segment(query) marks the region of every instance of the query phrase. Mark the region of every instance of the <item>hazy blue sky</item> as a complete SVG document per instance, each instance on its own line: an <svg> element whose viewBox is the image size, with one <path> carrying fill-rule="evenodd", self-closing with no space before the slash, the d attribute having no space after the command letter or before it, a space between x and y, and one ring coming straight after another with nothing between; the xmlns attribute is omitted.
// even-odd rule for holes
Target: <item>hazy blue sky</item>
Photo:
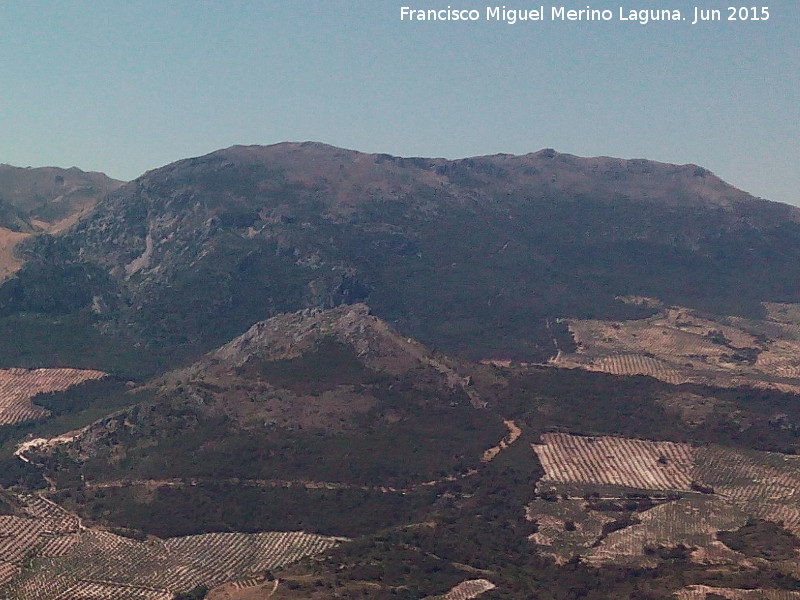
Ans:
<svg viewBox="0 0 800 600"><path fill-rule="evenodd" d="M271 1L132 0L60 1L28 0L0 5L0 162L23 166L78 166L128 180L163 164L235 144L267 144L280 141L315 140L364 151L451 158L500 152L525 153L547 147L574 154L648 158L668 162L701 164L738 187L762 197L800 204L800 4L795 0L769 1L771 17L767 22L660 23L644 26L633 23L412 23L400 21L400 7L485 9L492 3L448 1L333 0ZM692 18L694 4L684 0L566 1L544 5L620 9L679 8ZM734 0L696 0L701 8L724 8ZM538 3L505 4L515 8L538 8Z"/></svg>

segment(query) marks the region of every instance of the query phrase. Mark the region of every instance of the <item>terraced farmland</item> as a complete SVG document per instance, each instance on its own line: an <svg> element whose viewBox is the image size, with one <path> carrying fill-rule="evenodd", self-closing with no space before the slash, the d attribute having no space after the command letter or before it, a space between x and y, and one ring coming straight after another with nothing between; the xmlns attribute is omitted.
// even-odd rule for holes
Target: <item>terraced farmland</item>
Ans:
<svg viewBox="0 0 800 600"><path fill-rule="evenodd" d="M737 529L746 523L749 515L744 510L713 496L691 495L680 499L664 501L642 512L630 513L601 510L591 503L579 498L550 500L536 499L527 508L527 517L537 523L537 532L528 538L539 547L539 551L554 558L558 564L563 564L575 556L581 556L584 561L598 567L610 564L625 564L633 566L655 566L654 549L683 546L692 550L691 557L694 562L705 564L752 565L745 556L730 549L717 539L718 532ZM624 506L627 500L624 495L597 502ZM613 526L620 517L629 521L625 527Z"/></svg>
<svg viewBox="0 0 800 600"><path fill-rule="evenodd" d="M37 394L64 390L89 380L102 378L107 375L100 371L65 368L45 369L27 369L14 368L0 370L0 425L8 425L30 420L40 419L49 415L48 411L33 404L30 400Z"/></svg>
<svg viewBox="0 0 800 600"><path fill-rule="evenodd" d="M685 547L693 561L702 564L753 567L753 562L744 555L729 548L717 537L721 531L737 531L752 519L760 519L778 524L796 536L800 536L800 458L777 453L737 450L715 446L692 447L685 444L607 437L587 437L558 433L542 434L542 443L532 445L546 473L536 486L540 496L527 506L527 518L536 522L538 529L529 539L561 564L576 555L591 565L625 564L636 566L655 566L657 550ZM774 567L792 576L800 572L800 557L774 562ZM631 500L645 495L651 498L642 510Z"/></svg>
<svg viewBox="0 0 800 600"><path fill-rule="evenodd" d="M642 320L611 322L593 320L569 321L569 328L578 346L576 353L561 353L550 363L556 367L579 368L621 375L647 375L672 384L697 383L728 387L746 385L797 393L800 389L800 306L785 304L766 304L767 319L759 320L732 317L716 320L681 307L664 307L658 315Z"/></svg>
<svg viewBox="0 0 800 600"><path fill-rule="evenodd" d="M15 503L19 508L19 514L0 517L0 596L22 600L47 600L79 598L115 599L120 598L170 599L175 592L188 590L198 585L211 586L263 574L265 570L279 567L336 546L342 539L296 532L238 533L214 533L162 540L137 541L105 531L85 528L78 518L49 501L36 496L18 496Z"/></svg>
<svg viewBox="0 0 800 600"><path fill-rule="evenodd" d="M754 563L742 554L731 549L722 542L715 539L702 546L697 547L693 549L690 556L692 561L699 564L712 565L737 565L747 568L754 568Z"/></svg>
<svg viewBox="0 0 800 600"><path fill-rule="evenodd" d="M47 501L35 496L17 496L16 501L20 514L0 516L0 585L7 583L18 573L25 559L34 551L45 552L49 554L57 553L62 540L68 539L80 528L80 522L74 515Z"/></svg>
<svg viewBox="0 0 800 600"><path fill-rule="evenodd" d="M136 541L106 532L86 529L70 539L68 551L57 556L41 554L34 560L32 569L22 574L0 593L21 600L39 600L76 597L109 598L160 598L201 585L211 586L222 584L235 579L251 577L328 549L339 543L340 539L297 532L281 533L215 533L163 540ZM123 589L126 595L117 595ZM96 595L80 596L76 593Z"/></svg>
<svg viewBox="0 0 800 600"><path fill-rule="evenodd" d="M714 492L730 501L741 502L757 501L762 502L770 502L795 506L800 500L800 457L768 452L742 452L714 446L698 449L697 464L692 474L714 488Z"/></svg>
<svg viewBox="0 0 800 600"><path fill-rule="evenodd" d="M767 302L763 304L767 314L767 319L772 322L789 325L797 326L798 338L800 338L800 304Z"/></svg>
<svg viewBox="0 0 800 600"><path fill-rule="evenodd" d="M468 580L461 583L454 587L442 597L442 600L470 600L496 587L493 583L485 579L476 579L474 580Z"/></svg>
<svg viewBox="0 0 800 600"><path fill-rule="evenodd" d="M694 585L681 590L674 595L677 600L705 600L709 594L714 594L730 600L800 600L800 592L783 590L756 589L752 590L714 587L702 585Z"/></svg>
<svg viewBox="0 0 800 600"><path fill-rule="evenodd" d="M58 600L170 600L174 595L169 592L148 589L143 587L127 585L117 585L109 582L97 581L80 581L63 592L53 597Z"/></svg>
<svg viewBox="0 0 800 600"><path fill-rule="evenodd" d="M691 471L694 460L693 450L690 445L667 442L656 442L614 437L600 437L578 436L560 433L550 433L541 435L543 443L532 446L546 472L541 482L576 483L625 486L630 488L664 490L691 490Z"/></svg>
<svg viewBox="0 0 800 600"><path fill-rule="evenodd" d="M591 549L586 555L587 562L597 565L608 564L618 564L622 562L647 563L648 552L655 548L673 548L681 545L691 548L705 548L715 542L717 532L737 529L747 522L747 516L743 511L716 498L690 497L665 503L650 509L638 515L639 522L611 533L596 547Z"/></svg>
<svg viewBox="0 0 800 600"><path fill-rule="evenodd" d="M215 587L208 592L207 600L260 600L273 597L279 589L284 592L286 588L282 579L267 580L266 576L253 577L248 579L241 579Z"/></svg>
<svg viewBox="0 0 800 600"><path fill-rule="evenodd" d="M795 535L800 537L800 457L766 452L740 452L712 446L698 450L697 465L693 471L693 475L713 488L715 494L729 502L741 506L752 516L780 524Z"/></svg>
<svg viewBox="0 0 800 600"><path fill-rule="evenodd" d="M598 371L621 375L648 375L669 383L676 384L684 383L689 380L672 367L665 361L640 354L624 354L610 356L599 359L594 363Z"/></svg>

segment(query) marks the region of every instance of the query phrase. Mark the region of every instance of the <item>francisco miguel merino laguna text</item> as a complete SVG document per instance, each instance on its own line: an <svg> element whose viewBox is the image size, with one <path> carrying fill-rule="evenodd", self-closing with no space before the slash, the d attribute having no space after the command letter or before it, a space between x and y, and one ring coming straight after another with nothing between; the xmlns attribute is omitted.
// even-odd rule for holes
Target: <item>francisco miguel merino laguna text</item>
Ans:
<svg viewBox="0 0 800 600"><path fill-rule="evenodd" d="M685 20L679 9L626 9L620 6L617 13L609 9L592 9L589 5L582 9L574 9L561 6L551 6L547 11L543 5L532 9L514 9L503 6L487 6L483 12L477 9L460 9L449 7L442 9L420 9L404 6L400 7L400 21L477 21L482 20L504 22L512 25L521 21L625 21L645 24L655 21L678 21Z"/></svg>

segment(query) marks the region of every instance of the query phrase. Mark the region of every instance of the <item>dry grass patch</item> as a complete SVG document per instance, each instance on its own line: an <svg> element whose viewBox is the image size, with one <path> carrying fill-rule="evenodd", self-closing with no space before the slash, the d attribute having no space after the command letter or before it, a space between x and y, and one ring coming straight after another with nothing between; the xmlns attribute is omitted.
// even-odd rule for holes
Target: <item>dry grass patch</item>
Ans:
<svg viewBox="0 0 800 600"><path fill-rule="evenodd" d="M502 451L518 440L522 433L522 431L513 420L504 420L504 423L509 431L508 435L506 436L495 446L486 450L481 457L481 461L485 463L490 462Z"/></svg>
<svg viewBox="0 0 800 600"><path fill-rule="evenodd" d="M22 265L22 260L16 255L15 250L16 246L23 240L30 236L30 233L15 232L5 228L0 227L0 281L2 281L19 270Z"/></svg>
<svg viewBox="0 0 800 600"><path fill-rule="evenodd" d="M474 580L468 580L461 583L452 588L449 592L442 596L442 600L470 600L496 587L493 583L485 579L476 579Z"/></svg>

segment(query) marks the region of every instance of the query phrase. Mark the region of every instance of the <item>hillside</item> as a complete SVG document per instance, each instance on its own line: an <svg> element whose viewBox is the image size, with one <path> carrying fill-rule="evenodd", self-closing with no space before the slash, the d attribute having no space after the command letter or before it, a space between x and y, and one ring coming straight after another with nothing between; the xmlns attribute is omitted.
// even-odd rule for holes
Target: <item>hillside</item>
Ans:
<svg viewBox="0 0 800 600"><path fill-rule="evenodd" d="M791 552L800 530L793 489L800 476L797 460L774 450L799 451L797 396L772 391L672 385L652 379L522 365L506 368L451 359L399 334L360 304L322 311L306 310L265 320L193 364L149 382L147 396L66 436L24 443L16 450L27 466L16 482L8 479L14 457L0 464L8 484L24 487L36 471L47 478L42 495L78 517L88 529L78 537L64 530L64 549L52 556L32 550L33 565L7 588L28 594L52 579L59 586L92 586L105 568L104 594L130 583L134 573L162 593L200 583L223 584L218 594L276 593L278 597L332 598L345 593L384 599L408 592L408 598L442 595L466 581L485 580L477 588L489 598L571 598L571 590L582 589L588 598L665 598L692 585L737 590L753 585L779 593L793 589L800 563ZM221 545L223 532L302 532L329 539L353 538L313 560L276 569L277 584L237 561L225 577L202 563L173 579L154 573L149 565L164 560L162 547L206 541ZM63 411L66 400L57 394L47 400L50 410ZM22 550L1 559L18 569ZM138 556L136 570L119 566L131 556ZM238 549L250 543L246 537L229 537ZM112 536L108 531L148 541L137 543ZM83 563L105 547L103 558ZM779 547L767 536L781 535Z"/></svg>
<svg viewBox="0 0 800 600"><path fill-rule="evenodd" d="M76 168L64 169L53 167L21 168L3 164L0 167L0 200L14 207L32 221L45 228L70 223L76 215L86 213L107 193L120 187L123 182L112 179L101 173L82 171Z"/></svg>
<svg viewBox="0 0 800 600"><path fill-rule="evenodd" d="M795 393L800 392L798 350L799 317L796 304L763 303L765 316L760 319L720 315L690 310L683 307L665 306L653 299L630 298L626 301L640 303L659 310L650 318L617 322L608 322L596 320L570 320L566 322L576 344L575 352L561 352L549 362L555 366L571 368L576 367L622 375L648 375L674 384L697 383L722 387L750 386L775 389Z"/></svg>
<svg viewBox="0 0 800 600"><path fill-rule="evenodd" d="M99 173L86 173L76 168L62 169L52 167L38 168L20 168L2 164L0 168L0 282L21 268L23 261L15 247L31 234L38 232L58 232L70 226L82 215L90 211L105 194L119 187L122 183Z"/></svg>
<svg viewBox="0 0 800 600"><path fill-rule="evenodd" d="M35 226L31 224L30 220L26 214L12 204L4 200L0 200L0 228L13 232L22 233L30 233L36 230Z"/></svg>
<svg viewBox="0 0 800 600"><path fill-rule="evenodd" d="M501 419L478 414L484 403L457 363L395 333L361 304L323 311L282 315L253 326L249 331L187 368L170 373L149 386L158 388L155 399L99 421L68 442L68 455L78 462L60 464L51 475L69 486L77 479L101 485L110 481L180 478L329 481L347 486L408 487L437 478L439 472L456 473L478 464L483 453L507 433ZM450 428L438 430L430 419L444 418L452 422Z"/></svg>

